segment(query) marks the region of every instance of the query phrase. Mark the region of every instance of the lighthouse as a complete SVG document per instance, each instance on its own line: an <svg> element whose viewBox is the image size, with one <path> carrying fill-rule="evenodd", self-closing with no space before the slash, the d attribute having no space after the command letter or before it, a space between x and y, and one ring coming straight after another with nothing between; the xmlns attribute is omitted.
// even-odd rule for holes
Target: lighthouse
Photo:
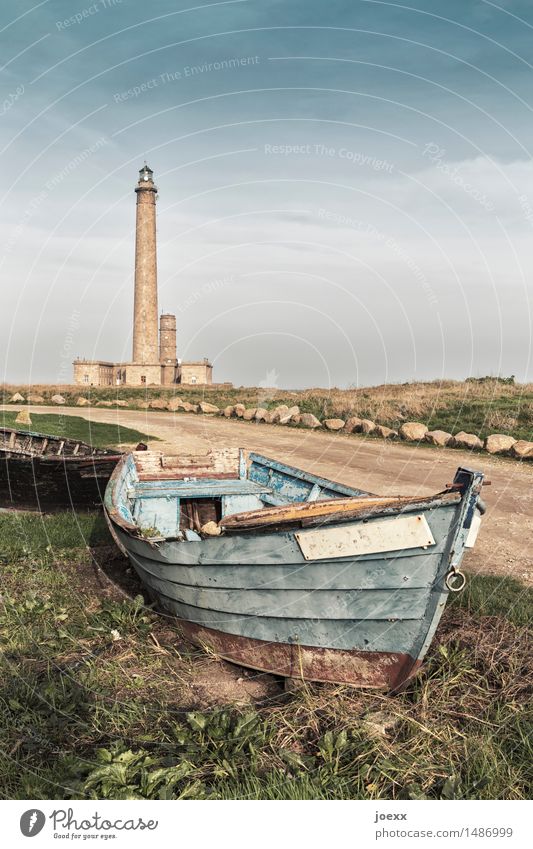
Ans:
<svg viewBox="0 0 533 849"><path fill-rule="evenodd" d="M135 253L134 302L133 346L133 362L141 364L155 364L159 362L158 325L157 263L156 250L156 203L157 189L153 180L153 172L146 163L139 172L139 178L135 191L137 196L136 209Z"/></svg>

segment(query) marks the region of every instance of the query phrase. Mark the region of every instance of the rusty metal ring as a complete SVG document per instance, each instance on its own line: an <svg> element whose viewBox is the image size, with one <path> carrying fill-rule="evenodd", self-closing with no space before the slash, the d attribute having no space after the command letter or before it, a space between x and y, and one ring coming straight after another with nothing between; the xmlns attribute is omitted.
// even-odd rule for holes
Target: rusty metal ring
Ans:
<svg viewBox="0 0 533 849"><path fill-rule="evenodd" d="M445 582L447 589L451 592L459 592L463 590L466 584L466 578L464 574L458 569L452 569L446 576ZM459 585L456 584L456 579L459 579Z"/></svg>

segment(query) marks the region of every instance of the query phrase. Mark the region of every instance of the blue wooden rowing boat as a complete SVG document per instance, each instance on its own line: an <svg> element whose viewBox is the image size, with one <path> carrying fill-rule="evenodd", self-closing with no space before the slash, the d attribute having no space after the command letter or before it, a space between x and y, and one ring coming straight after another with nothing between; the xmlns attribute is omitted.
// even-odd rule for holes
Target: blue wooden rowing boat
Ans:
<svg viewBox="0 0 533 849"><path fill-rule="evenodd" d="M152 452L135 452L121 459L106 488L105 510L112 533L150 594L163 610L177 616L187 637L230 661L283 676L396 690L416 673L435 633L449 592L461 589L465 582L460 566L465 549L474 545L483 506L479 496L484 474L459 468L452 485L433 496L381 497L325 479L253 453L228 449L199 456L168 457Z"/></svg>

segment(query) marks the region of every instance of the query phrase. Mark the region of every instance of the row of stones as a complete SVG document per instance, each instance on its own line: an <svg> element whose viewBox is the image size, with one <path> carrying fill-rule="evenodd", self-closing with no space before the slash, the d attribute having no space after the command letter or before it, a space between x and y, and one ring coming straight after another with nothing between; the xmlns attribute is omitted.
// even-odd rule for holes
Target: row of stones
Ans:
<svg viewBox="0 0 533 849"><path fill-rule="evenodd" d="M491 434L483 441L476 435L462 431L454 435L442 430L429 430L423 423L409 422L402 424L398 430L377 424L370 420L353 417L346 420L338 418L327 419L322 422L311 413L301 413L298 406L279 405L273 411L262 408L247 408L242 404L229 405L222 410L217 406L206 402L195 404L176 398L169 400L159 399L141 402L140 409L151 409L175 412L179 411L239 418L243 420L288 425L298 425L306 428L315 429L324 427L330 431L341 431L345 433L360 433L390 440L397 439L413 442L426 442L435 446L446 446L471 450L484 450L491 454L505 454L520 459L533 459L533 442L515 439L511 436L503 434ZM115 401L99 401L95 406L128 406L128 402L121 400ZM28 395L27 402L43 404L44 399L37 395ZM65 399L60 395L53 395L51 401L58 405L65 404ZM79 397L76 402L77 406L89 406L91 402L87 398ZM9 400L13 402L23 402L24 398L18 393Z"/></svg>

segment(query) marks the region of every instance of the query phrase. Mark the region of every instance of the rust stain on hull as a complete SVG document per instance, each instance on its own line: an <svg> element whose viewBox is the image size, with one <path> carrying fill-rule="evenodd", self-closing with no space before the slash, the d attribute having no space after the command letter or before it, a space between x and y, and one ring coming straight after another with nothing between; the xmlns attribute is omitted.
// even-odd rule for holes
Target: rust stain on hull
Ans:
<svg viewBox="0 0 533 849"><path fill-rule="evenodd" d="M398 691L420 670L421 662L405 653L346 650L305 646L297 644L275 643L221 632L179 619L179 623L186 637L196 644L209 649L225 659L247 667L281 676L326 683L349 684L360 687Z"/></svg>

